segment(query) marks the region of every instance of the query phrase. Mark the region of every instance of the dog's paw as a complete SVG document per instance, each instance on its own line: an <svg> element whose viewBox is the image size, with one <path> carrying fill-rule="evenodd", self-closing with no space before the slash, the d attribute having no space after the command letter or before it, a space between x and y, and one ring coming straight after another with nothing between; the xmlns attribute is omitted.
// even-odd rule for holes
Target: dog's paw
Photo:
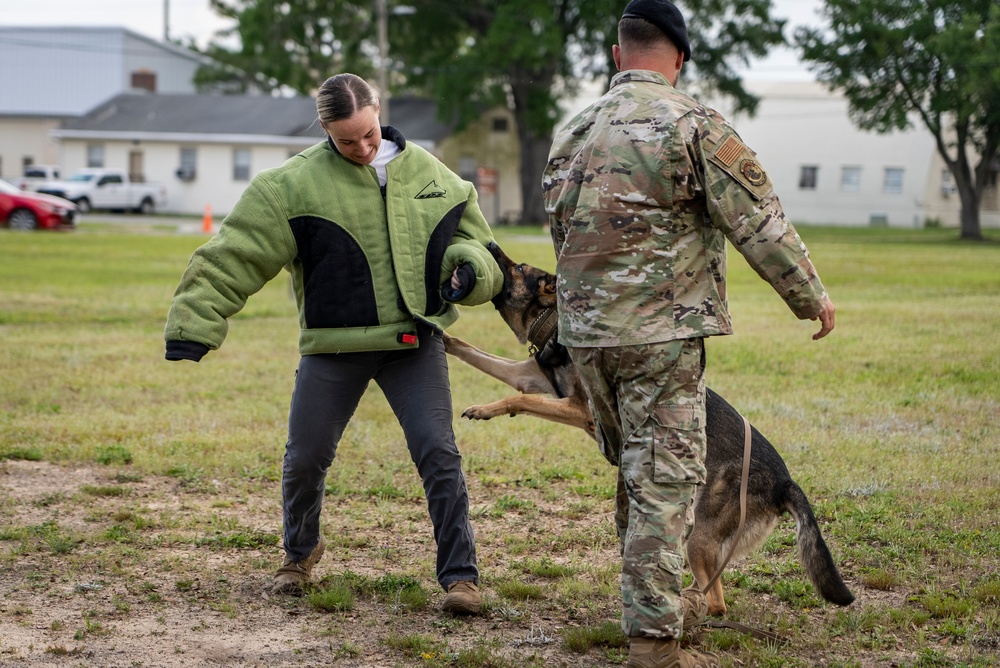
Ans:
<svg viewBox="0 0 1000 668"><path fill-rule="evenodd" d="M475 405L467 408L463 411L462 416L463 417L470 420L488 420L497 415L494 412L487 409L487 407Z"/></svg>

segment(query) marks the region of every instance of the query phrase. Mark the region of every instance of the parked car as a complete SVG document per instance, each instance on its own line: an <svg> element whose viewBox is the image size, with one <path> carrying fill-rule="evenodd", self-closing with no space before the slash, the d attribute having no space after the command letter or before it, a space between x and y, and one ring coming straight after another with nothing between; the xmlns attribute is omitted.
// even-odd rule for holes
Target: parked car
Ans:
<svg viewBox="0 0 1000 668"><path fill-rule="evenodd" d="M10 180L14 185L22 190L29 191L35 191L43 184L49 181L58 180L60 177L60 170L58 166L46 165L31 165L24 168L22 176Z"/></svg>
<svg viewBox="0 0 1000 668"><path fill-rule="evenodd" d="M167 192L165 186L157 184L131 182L127 172L117 169L88 168L79 170L63 181L49 181L38 187L37 192L64 198L76 204L79 213L84 214L94 209L129 210L145 214L152 213L156 208L165 206L167 199Z"/></svg>
<svg viewBox="0 0 1000 668"><path fill-rule="evenodd" d="M70 201L54 196L24 191L5 181L0 181L0 224L13 229L31 230L36 229L63 229L75 227L76 206Z"/></svg>

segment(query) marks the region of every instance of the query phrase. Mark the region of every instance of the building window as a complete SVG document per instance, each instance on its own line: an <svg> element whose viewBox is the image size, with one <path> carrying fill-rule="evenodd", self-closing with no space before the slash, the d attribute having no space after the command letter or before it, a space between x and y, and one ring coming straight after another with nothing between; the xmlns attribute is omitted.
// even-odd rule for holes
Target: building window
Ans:
<svg viewBox="0 0 1000 668"><path fill-rule="evenodd" d="M144 90L151 92L156 92L156 73L148 70L139 70L131 73L131 89Z"/></svg>
<svg viewBox="0 0 1000 668"><path fill-rule="evenodd" d="M104 146L101 144L87 144L87 168L104 168Z"/></svg>
<svg viewBox="0 0 1000 668"><path fill-rule="evenodd" d="M22 161L22 175L26 169L34 165L34 160L33 156L23 156Z"/></svg>
<svg viewBox="0 0 1000 668"><path fill-rule="evenodd" d="M812 165L802 165L800 169L799 189L804 190L815 190L817 186L818 166Z"/></svg>
<svg viewBox="0 0 1000 668"><path fill-rule="evenodd" d="M234 149L233 154L233 181L248 181L250 178L250 149Z"/></svg>
<svg viewBox="0 0 1000 668"><path fill-rule="evenodd" d="M461 155L459 163L459 168L458 172L460 177L465 180L475 183L477 174L477 162L475 157L471 155Z"/></svg>
<svg viewBox="0 0 1000 668"><path fill-rule="evenodd" d="M500 116L492 118L492 131L496 133L504 133L508 132L508 128L509 126L507 117L498 117Z"/></svg>
<svg viewBox="0 0 1000 668"><path fill-rule="evenodd" d="M861 167L857 166L842 166L841 185L842 192L860 192L861 188Z"/></svg>
<svg viewBox="0 0 1000 668"><path fill-rule="evenodd" d="M886 167L884 173L883 192L889 194L899 194L903 192L904 174L904 169L897 167Z"/></svg>
<svg viewBox="0 0 1000 668"><path fill-rule="evenodd" d="M955 194L957 190L955 185L954 176L950 169L944 168L941 173L941 196L946 197Z"/></svg>
<svg viewBox="0 0 1000 668"><path fill-rule="evenodd" d="M182 181L190 181L194 180L196 176L197 158L197 149L193 147L181 147L179 155L179 166L175 176Z"/></svg>

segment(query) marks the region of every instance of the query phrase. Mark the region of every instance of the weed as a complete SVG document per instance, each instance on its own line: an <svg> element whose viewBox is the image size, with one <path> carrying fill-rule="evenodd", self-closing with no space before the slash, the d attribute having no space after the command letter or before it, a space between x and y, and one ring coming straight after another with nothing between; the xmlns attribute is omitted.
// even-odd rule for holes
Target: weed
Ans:
<svg viewBox="0 0 1000 668"><path fill-rule="evenodd" d="M562 633L563 641L567 649L576 653L584 653L597 646L627 648L629 643L628 638L623 632L619 623L607 621L595 627L591 626L565 629Z"/></svg>
<svg viewBox="0 0 1000 668"><path fill-rule="evenodd" d="M495 587L497 593L507 599L521 601L532 599L540 599L544 597L543 589L540 586L512 580L498 583Z"/></svg>
<svg viewBox="0 0 1000 668"><path fill-rule="evenodd" d="M116 444L101 446L97 447L96 461L103 465L122 464L126 465L132 463L133 459L132 453L126 447Z"/></svg>
<svg viewBox="0 0 1000 668"><path fill-rule="evenodd" d="M40 461L44 458L41 450L37 448L9 447L2 447L0 450L0 460L15 460Z"/></svg>
<svg viewBox="0 0 1000 668"><path fill-rule="evenodd" d="M516 561L511 564L511 568L516 568L527 574L540 577L551 578L567 577L576 574L577 570L569 566L555 563L551 558L546 556L539 559L529 559L521 561Z"/></svg>
<svg viewBox="0 0 1000 668"><path fill-rule="evenodd" d="M355 605L355 593L349 585L342 582L333 581L329 582L324 581L323 585L312 588L307 595L307 602L315 609L327 612L339 612L353 610Z"/></svg>
<svg viewBox="0 0 1000 668"><path fill-rule="evenodd" d="M82 485L80 488L81 493L93 496L102 497L123 497L132 493L132 488L121 486Z"/></svg>

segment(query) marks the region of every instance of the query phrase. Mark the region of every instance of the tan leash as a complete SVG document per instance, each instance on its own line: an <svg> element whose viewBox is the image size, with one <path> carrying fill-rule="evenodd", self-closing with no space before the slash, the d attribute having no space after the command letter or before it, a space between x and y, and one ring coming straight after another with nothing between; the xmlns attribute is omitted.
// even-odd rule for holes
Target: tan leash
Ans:
<svg viewBox="0 0 1000 668"><path fill-rule="evenodd" d="M702 588L702 593L707 594L712 587L720 577L731 559L742 536L746 519L748 488L752 443L752 435L751 426L746 417L741 415L744 424L745 436L740 491L740 520L728 553L714 575L706 586ZM789 642L786 638L773 632L755 628L735 622L724 620L706 620L705 625L714 628L729 628L749 634L760 639L783 644Z"/></svg>

